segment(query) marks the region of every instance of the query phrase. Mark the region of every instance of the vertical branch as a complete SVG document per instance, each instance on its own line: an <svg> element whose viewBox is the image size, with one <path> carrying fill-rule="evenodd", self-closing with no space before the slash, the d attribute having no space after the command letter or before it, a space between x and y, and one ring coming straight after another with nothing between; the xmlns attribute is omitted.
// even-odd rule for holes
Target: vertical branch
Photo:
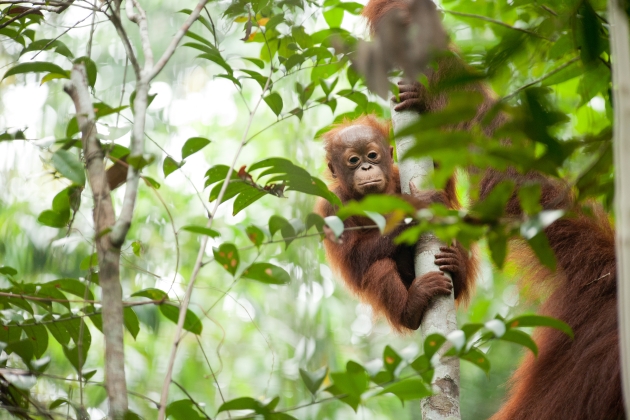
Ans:
<svg viewBox="0 0 630 420"><path fill-rule="evenodd" d="M620 7L620 0L609 0L608 5L609 13L612 68L614 117L613 147L615 170L615 205L616 227L616 253L618 288L618 304L622 383L624 403L626 410L630 410L630 250L630 165L630 103L630 51L630 32L627 13Z"/></svg>
<svg viewBox="0 0 630 420"><path fill-rule="evenodd" d="M435 394L421 401L422 416L423 420L460 419L459 396L459 359L455 357L433 359L435 370L432 386ZM450 296L438 296L433 299L425 313L420 328L423 342L429 334L438 333L446 336L457 328L454 295L452 291ZM410 194L410 182L417 186L424 187L433 171L433 162L431 158L399 160L399 168L402 194ZM440 271L434 262L434 255L440 252L439 247L443 245L433 234L424 234L419 240L416 246L415 265L416 278L432 271ZM394 110L395 102L390 102L394 132L397 133L420 118L418 113L410 110L398 112ZM395 141L397 153L400 158L415 142L414 136L396 137ZM446 351L441 349L440 356Z"/></svg>
<svg viewBox="0 0 630 420"><path fill-rule="evenodd" d="M71 79L64 89L71 97L75 105L77 121L82 133L82 144L90 184L94 201L93 213L99 268L100 283L102 290L102 306L103 331L105 342L105 381L109 400L110 418L122 418L128 407L124 362L123 323L123 310L119 268L120 252L112 243L107 231L114 223L115 217L109 188L105 172L104 153L96 136L95 116L88 88L86 72L84 64L75 64L71 72Z"/></svg>

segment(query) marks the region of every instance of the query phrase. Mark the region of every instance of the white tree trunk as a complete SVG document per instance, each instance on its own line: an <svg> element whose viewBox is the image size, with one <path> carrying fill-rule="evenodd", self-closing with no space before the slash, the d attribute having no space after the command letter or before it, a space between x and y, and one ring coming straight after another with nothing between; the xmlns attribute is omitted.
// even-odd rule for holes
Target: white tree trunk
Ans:
<svg viewBox="0 0 630 420"><path fill-rule="evenodd" d="M621 368L624 402L627 413L630 408L630 168L628 164L630 160L630 33L627 14L619 6L619 0L609 0L609 12L613 91L614 117L614 127L613 138L615 173L616 250L619 324L620 342Z"/></svg>
<svg viewBox="0 0 630 420"><path fill-rule="evenodd" d="M435 395L421 400L422 416L424 420L435 420L460 419L459 396L459 359L455 357L434 358L435 373L432 385ZM440 296L433 299L422 320L421 327L421 335L423 342L427 336L433 333L439 333L445 336L457 328L456 313L453 293L449 296ZM402 194L410 194L409 182L412 181L419 189L426 188L433 170L433 161L430 157L421 159L406 159L399 162L399 168ZM434 255L440 252L439 247L443 245L433 234L424 234L417 243L415 261L415 273L417 277L432 271L440 271L434 262ZM421 118L416 111L406 111L398 112L394 111L394 105L391 101L392 122L395 134ZM395 143L398 156L402 156L416 142L413 136L401 137L396 137Z"/></svg>

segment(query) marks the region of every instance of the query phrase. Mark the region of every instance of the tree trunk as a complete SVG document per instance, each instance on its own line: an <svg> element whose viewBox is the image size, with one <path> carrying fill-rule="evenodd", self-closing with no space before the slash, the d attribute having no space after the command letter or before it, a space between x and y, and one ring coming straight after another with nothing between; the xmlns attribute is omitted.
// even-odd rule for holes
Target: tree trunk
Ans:
<svg viewBox="0 0 630 420"><path fill-rule="evenodd" d="M609 0L610 41L611 46L614 118L613 148L614 152L615 178L616 255L617 273L619 329L620 337L621 372L623 389L624 403L627 413L630 407L630 167L628 163L630 159L630 33L627 14L620 6L618 0Z"/></svg>
<svg viewBox="0 0 630 420"><path fill-rule="evenodd" d="M102 308L103 330L105 345L105 380L109 405L109 418L122 419L128 408L128 404L124 364L123 317L122 292L119 269L120 249L112 245L107 229L111 229L115 221L113 205L105 171L104 153L96 136L95 115L88 88L85 66L81 64L75 64L71 72L71 81L65 87L66 92L70 95L75 105L77 122L82 132L82 142L88 177L94 200L93 216L95 233L95 239L98 258L100 283L102 291Z"/></svg>
<svg viewBox="0 0 630 420"><path fill-rule="evenodd" d="M433 361L435 372L432 384L434 395L421 401L423 420L460 419L459 400L459 359L455 357L441 358L436 357ZM422 320L421 327L421 335L423 342L429 334L439 333L445 336L457 328L456 313L453 293L449 296L437 296L431 303ZM433 162L431 158L399 160L399 168L402 194L410 194L409 182L411 181L420 189L425 188L433 171ZM440 271L434 262L434 255L440 252L439 247L443 245L433 234L424 234L416 244L415 273L417 277L432 271ZM395 103L391 102L392 123L395 133L399 132L405 127L417 121L420 117L415 111L406 111L398 112L394 111ZM395 139L396 148L399 159L415 142L413 135ZM443 354L445 350L440 350L439 355Z"/></svg>

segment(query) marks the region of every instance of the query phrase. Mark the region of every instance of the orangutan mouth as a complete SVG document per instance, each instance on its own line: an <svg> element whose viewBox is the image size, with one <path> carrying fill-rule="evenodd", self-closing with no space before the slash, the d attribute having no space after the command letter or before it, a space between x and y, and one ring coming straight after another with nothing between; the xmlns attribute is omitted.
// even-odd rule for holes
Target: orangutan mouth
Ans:
<svg viewBox="0 0 630 420"><path fill-rule="evenodd" d="M364 186L374 184L381 183L382 181L382 179L377 179L375 180L370 180L359 184L360 186Z"/></svg>

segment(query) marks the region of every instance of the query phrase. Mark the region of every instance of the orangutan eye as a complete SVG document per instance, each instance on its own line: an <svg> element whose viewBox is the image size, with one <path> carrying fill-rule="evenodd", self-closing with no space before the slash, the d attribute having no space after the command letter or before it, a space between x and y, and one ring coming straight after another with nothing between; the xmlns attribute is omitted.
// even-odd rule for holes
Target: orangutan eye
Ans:
<svg viewBox="0 0 630 420"><path fill-rule="evenodd" d="M376 159L378 156L379 155L375 152L371 152L367 155L369 159Z"/></svg>
<svg viewBox="0 0 630 420"><path fill-rule="evenodd" d="M354 165L355 164L356 164L360 161L359 157L355 156L354 156L349 159L349 162Z"/></svg>

